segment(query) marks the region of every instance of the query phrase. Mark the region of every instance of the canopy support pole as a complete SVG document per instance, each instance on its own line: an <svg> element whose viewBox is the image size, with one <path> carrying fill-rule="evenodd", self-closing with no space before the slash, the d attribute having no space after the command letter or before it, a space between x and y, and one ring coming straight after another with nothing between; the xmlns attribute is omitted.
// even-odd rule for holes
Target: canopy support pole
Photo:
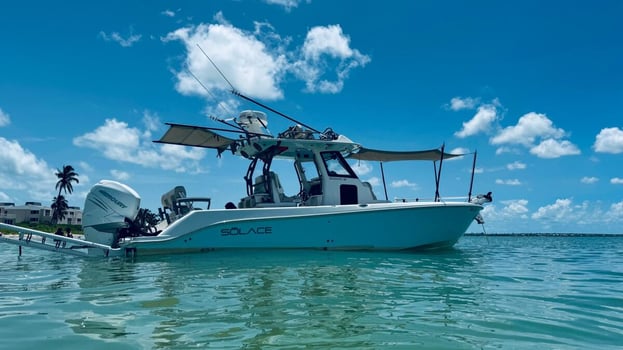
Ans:
<svg viewBox="0 0 623 350"><path fill-rule="evenodd" d="M435 199L434 201L436 202L440 200L439 189L440 179L443 161L444 157L445 143L443 143L441 149L441 155L440 160L439 171L437 172L436 170L436 182Z"/></svg>
<svg viewBox="0 0 623 350"><path fill-rule="evenodd" d="M384 189L385 199L388 200L388 196L387 191L385 178L384 173L383 162L380 162L381 173L382 177L383 187Z"/></svg>
<svg viewBox="0 0 623 350"><path fill-rule="evenodd" d="M472 193L473 185L475 170L477 155L477 149L474 153L473 160L471 175L470 185L468 195L468 202L470 202Z"/></svg>

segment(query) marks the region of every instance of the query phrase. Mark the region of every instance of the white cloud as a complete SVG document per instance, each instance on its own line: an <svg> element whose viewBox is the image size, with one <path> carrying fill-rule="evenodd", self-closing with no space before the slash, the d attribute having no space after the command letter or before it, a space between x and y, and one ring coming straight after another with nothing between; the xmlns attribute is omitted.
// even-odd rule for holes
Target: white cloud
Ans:
<svg viewBox="0 0 623 350"><path fill-rule="evenodd" d="M533 145L537 137L548 137L561 138L564 134L564 129L555 128L552 122L546 115L533 112L531 112L519 118L517 125L504 128L499 134L492 138L491 143L495 145L508 144L520 144L530 148Z"/></svg>
<svg viewBox="0 0 623 350"><path fill-rule="evenodd" d="M616 127L610 128L603 128L600 132L596 137L593 147L596 152L609 153L616 154L623 153L623 130Z"/></svg>
<svg viewBox="0 0 623 350"><path fill-rule="evenodd" d="M340 25L331 25L329 26L319 26L311 28L306 37L302 50L303 55L305 59L313 61L319 60L322 55L328 55L334 58L348 58L354 55L354 51L350 47L350 38L344 35Z"/></svg>
<svg viewBox="0 0 623 350"><path fill-rule="evenodd" d="M290 11L294 8L298 7L298 5L303 1L299 0L264 0L267 4L283 6L285 10L289 12ZM308 4L311 0L307 0Z"/></svg>
<svg viewBox="0 0 623 350"><path fill-rule="evenodd" d="M371 186L375 187L380 185L382 184L381 180L377 177L372 177L366 180L366 181L371 184Z"/></svg>
<svg viewBox="0 0 623 350"><path fill-rule="evenodd" d="M498 149L497 147L495 154L498 155L504 154L507 153L512 153L519 154L518 150L513 148L507 147L499 147Z"/></svg>
<svg viewBox="0 0 623 350"><path fill-rule="evenodd" d="M617 185L622 184L623 184L623 178L620 178L616 177L611 179L610 178L610 183L613 184Z"/></svg>
<svg viewBox="0 0 623 350"><path fill-rule="evenodd" d="M194 74L211 93L224 92L229 92L230 87L201 50L202 48L210 58L236 89L245 94L265 99L279 99L283 97L283 93L278 86L287 67L285 56L280 54L273 56L268 47L251 33L245 32L228 24L201 24L195 27L187 27L178 29L168 34L164 41L181 40L186 46L186 55L184 69L177 73L177 80L176 89L183 94L196 94L202 96L211 97L190 73Z"/></svg>
<svg viewBox="0 0 623 350"><path fill-rule="evenodd" d="M541 158L556 158L569 155L576 155L581 153L577 146L567 140L561 140L565 135L565 130L555 127L552 122L546 115L533 112L530 112L520 117L516 125L504 128L495 136L490 140L491 144L496 145L514 144L523 146L530 149L530 153ZM499 149L497 154L507 152L508 148Z"/></svg>
<svg viewBox="0 0 623 350"><path fill-rule="evenodd" d="M252 32L233 27L220 12L214 16L215 24L203 24L180 28L167 34L163 41L182 41L187 49L183 67L176 75L177 79L176 88L180 93L188 95L193 94L216 100L222 100L229 95L231 87L202 51L202 48L235 89L248 96L269 100L282 99L283 95L280 85L288 74L293 74L296 78L304 81L306 92L335 93L341 91L351 70L365 66L371 59L350 46L350 38L344 33L339 25L310 28L299 51L287 49L292 39L288 37L282 38L269 23L255 21L255 30ZM238 105L234 103L232 110Z"/></svg>
<svg viewBox="0 0 623 350"><path fill-rule="evenodd" d="M558 158L562 156L577 155L581 153L579 149L573 144L569 141L565 140L561 141L552 139L546 139L538 145L531 148L530 153L535 155L541 158Z"/></svg>
<svg viewBox="0 0 623 350"><path fill-rule="evenodd" d="M0 127L6 126L10 124L10 116L0 108Z"/></svg>
<svg viewBox="0 0 623 350"><path fill-rule="evenodd" d="M292 69L295 75L306 82L306 88L307 92L337 93L341 91L345 80L348 76L351 70L358 67L363 67L371 61L370 57L361 53L356 49L350 48L350 38L344 34L340 25L330 25L328 26L319 26L311 28L308 32L302 48L302 58L292 64ZM326 78L330 60L338 60L339 62L335 71L336 76L331 81Z"/></svg>
<svg viewBox="0 0 623 350"><path fill-rule="evenodd" d="M133 34L132 28L130 28L130 35L126 38L122 37L118 32L113 32L109 34L105 33L104 31L100 31L99 35L103 40L116 42L123 47L130 47L140 40L142 36L141 35Z"/></svg>
<svg viewBox="0 0 623 350"><path fill-rule="evenodd" d="M446 107L454 111L457 111L465 109L474 109L479 103L479 99L475 99L470 97L464 98L459 97L455 97L451 99L450 104Z"/></svg>
<svg viewBox="0 0 623 350"><path fill-rule="evenodd" d="M529 211L527 207L528 203L528 201L524 199L521 199L517 200L509 200L501 202L505 205L504 212L505 212L512 215L521 215L525 214Z"/></svg>
<svg viewBox="0 0 623 350"><path fill-rule="evenodd" d="M467 154L474 153L469 150L469 149L463 147L459 147L453 149L448 152L447 150L445 151L451 154Z"/></svg>
<svg viewBox="0 0 623 350"><path fill-rule="evenodd" d="M351 167L359 177L360 177L369 173L373 170L373 168L370 164L369 162L363 161L358 161L353 164L351 164Z"/></svg>
<svg viewBox="0 0 623 350"><path fill-rule="evenodd" d="M23 148L17 141L11 141L4 138L0 137L0 165L0 189L22 190L26 195L26 200L39 200L43 202L50 201L54 195L54 189L56 181L55 170L47 165L45 161L36 157L33 153L28 150Z"/></svg>
<svg viewBox="0 0 623 350"><path fill-rule="evenodd" d="M513 186L517 186L521 185L521 181L517 179L505 179L507 180L500 179L496 179L495 182L496 184Z"/></svg>
<svg viewBox="0 0 623 350"><path fill-rule="evenodd" d="M108 159L136 164L148 167L157 167L167 170L174 170L178 172L187 172L196 173L203 172L199 165L199 161L205 156L205 150L201 149L167 144L159 145L153 144L148 130L142 131L134 127L130 127L127 123L113 119L106 119L105 123L92 132L74 138L73 143L77 146L95 149ZM147 122L149 128L150 121L148 117Z"/></svg>
<svg viewBox="0 0 623 350"><path fill-rule="evenodd" d="M599 179L596 177L583 177L580 181L585 184L592 184L598 182Z"/></svg>
<svg viewBox="0 0 623 350"><path fill-rule="evenodd" d="M391 185L390 186L394 188L399 188L406 187L413 188L417 187L417 184L409 182L408 180L404 179L402 180L392 181Z"/></svg>
<svg viewBox="0 0 623 350"><path fill-rule="evenodd" d="M485 220L489 222L498 221L502 221L506 222L509 219L517 220L515 219L528 219L529 210L527 206L528 205L528 201L524 199L519 199L515 200L505 200L499 202L504 206L498 210L496 205L494 204L487 205L481 213Z"/></svg>
<svg viewBox="0 0 623 350"><path fill-rule="evenodd" d="M472 119L466 122L463 122L461 131L455 132L456 137L463 138L477 134L481 132L486 132L490 130L492 125L498 118L497 110L495 105L491 104L486 104L478 107L476 114L472 118Z"/></svg>
<svg viewBox="0 0 623 350"><path fill-rule="evenodd" d="M115 180L122 181L128 180L130 178L130 174L121 170L113 169L109 171L111 175Z"/></svg>
<svg viewBox="0 0 623 350"><path fill-rule="evenodd" d="M11 197L10 197L5 193L1 191L0 192L0 201L5 202L9 202L11 201Z"/></svg>
<svg viewBox="0 0 623 350"><path fill-rule="evenodd" d="M162 11L161 14L168 17L173 17L175 16L175 12L171 10L167 10L169 9Z"/></svg>
<svg viewBox="0 0 623 350"><path fill-rule="evenodd" d="M445 152L450 154L461 155L461 156L454 157L452 158L444 159L444 162L449 161L461 160L462 159L467 155L474 154L469 149L461 147L460 147L449 150L451 151L445 150Z"/></svg>
<svg viewBox="0 0 623 350"><path fill-rule="evenodd" d="M144 111L142 121L146 128L144 135L147 137L151 137L151 133L152 131L156 131L159 129L162 124L158 115L149 111Z"/></svg>
<svg viewBox="0 0 623 350"><path fill-rule="evenodd" d="M545 219L553 221L558 222L564 221L571 217L572 211L572 201L569 199L557 199L554 204L544 206L540 208L534 213L532 214L532 218L536 220L540 220Z"/></svg>
<svg viewBox="0 0 623 350"><path fill-rule="evenodd" d="M516 162L511 163L506 166L508 170L521 170L526 169L526 164L519 161L514 161Z"/></svg>
<svg viewBox="0 0 623 350"><path fill-rule="evenodd" d="M620 202L612 204L607 212L604 214L604 218L609 222L617 222L623 221L623 201Z"/></svg>

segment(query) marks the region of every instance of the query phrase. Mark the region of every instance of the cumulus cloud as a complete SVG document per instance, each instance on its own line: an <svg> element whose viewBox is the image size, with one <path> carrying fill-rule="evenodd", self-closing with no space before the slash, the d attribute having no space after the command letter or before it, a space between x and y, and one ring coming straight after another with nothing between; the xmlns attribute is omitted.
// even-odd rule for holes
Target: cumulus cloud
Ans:
<svg viewBox="0 0 623 350"><path fill-rule="evenodd" d="M496 184L513 186L517 186L521 185L521 181L517 179L505 179L507 180L500 179L496 179L495 182Z"/></svg>
<svg viewBox="0 0 623 350"><path fill-rule="evenodd" d="M517 125L504 128L499 134L492 138L491 143L495 145L508 144L520 144L528 147L532 146L537 138L544 137L550 137L559 138L564 136L564 129L555 128L551 120L546 115L533 112L531 112L519 118Z"/></svg>
<svg viewBox="0 0 623 350"><path fill-rule="evenodd" d="M463 126L461 130L457 132L455 132L455 136L462 138L475 135L482 132L486 132L490 130L493 123L498 119L498 115L497 110L495 105L491 104L486 104L478 107L476 114L472 118L472 119L462 124Z"/></svg>
<svg viewBox="0 0 623 350"><path fill-rule="evenodd" d="M358 161L353 164L351 164L351 167L359 177L360 177L369 173L373 170L373 168L370 164L369 162L363 161Z"/></svg>
<svg viewBox="0 0 623 350"><path fill-rule="evenodd" d="M0 108L0 127L6 126L10 124L10 116Z"/></svg>
<svg viewBox="0 0 623 350"><path fill-rule="evenodd" d="M450 102L450 103L445 107L451 110L456 111L467 109L474 109L479 103L479 99L475 98L467 97L468 98L457 97L453 97Z"/></svg>
<svg viewBox="0 0 623 350"><path fill-rule="evenodd" d="M529 217L528 200L522 199L516 199L514 200L505 200L498 202L502 204L502 208L498 210L498 206L494 204L487 205L481 213L485 220L490 221L502 221L506 222L510 219L528 219Z"/></svg>
<svg viewBox="0 0 623 350"><path fill-rule="evenodd" d="M408 180L404 179L400 180L394 181L390 184L391 187L396 188L402 188L404 187L413 188L417 187L417 184L409 182Z"/></svg>
<svg viewBox="0 0 623 350"><path fill-rule="evenodd" d="M380 185L382 184L381 180L377 177L372 177L366 180L366 181L371 184L371 186L375 187Z"/></svg>
<svg viewBox="0 0 623 350"><path fill-rule="evenodd" d="M19 142L10 140L0 137L0 165L0 189L7 189L23 191L27 194L27 198L36 200L45 201L51 200L53 196L53 190L56 182L55 169L48 166L46 162L38 157L28 150L23 148Z"/></svg>
<svg viewBox="0 0 623 350"><path fill-rule="evenodd" d="M371 60L368 56L363 54L356 49L351 48L350 43L350 38L344 34L340 25L331 25L327 26L319 26L311 28L308 32L302 48L302 58L300 58L292 64L292 68L296 76L306 82L306 90L309 92L332 93L337 93L341 91L345 81L352 69L365 66ZM333 59L338 61L335 71L335 76L331 78L327 78L328 74L327 69L322 67L328 67Z"/></svg>
<svg viewBox="0 0 623 350"><path fill-rule="evenodd" d="M182 172L198 173L203 171L199 165L199 161L205 156L205 150L169 144L157 145L152 142L150 130L153 116L144 119L147 123L145 131L135 127L131 127L125 122L114 119L106 119L103 125L97 127L94 131L86 133L73 139L73 143L77 146L95 149L108 159L140 165L147 167L153 167Z"/></svg>
<svg viewBox="0 0 623 350"><path fill-rule="evenodd" d="M596 177L583 177L580 181L585 184L592 184L598 182L599 179Z"/></svg>
<svg viewBox="0 0 623 350"><path fill-rule="evenodd" d="M130 174L121 170L113 169L109 171L111 175L115 180L122 181L128 180L130 178Z"/></svg>
<svg viewBox="0 0 623 350"><path fill-rule="evenodd" d="M617 177L610 179L610 183L613 184L618 185L623 184L623 178L620 178Z"/></svg>
<svg viewBox="0 0 623 350"><path fill-rule="evenodd" d="M201 24L197 26L182 28L168 34L164 41L178 40L183 42L186 48L186 55L184 68L176 74L177 80L176 88L180 93L188 95L193 94L211 97L197 81L193 75L210 91L229 91L231 88L202 52L203 49L236 89L246 94L265 99L272 100L282 98L283 93L278 86L282 78L286 65L285 56L281 55L273 56L267 46L250 33L245 32L228 24Z"/></svg>
<svg viewBox="0 0 623 350"><path fill-rule="evenodd" d="M566 140L562 140L546 139L538 145L531 148L530 153L535 155L541 158L558 158L562 156L573 155L577 155L581 153L577 146Z"/></svg>
<svg viewBox="0 0 623 350"><path fill-rule="evenodd" d="M593 147L596 152L616 154L623 153L623 130L617 127L610 128L606 128L602 129L596 137Z"/></svg>
<svg viewBox="0 0 623 350"><path fill-rule="evenodd" d="M532 218L537 220L542 219L548 219L554 221L563 221L568 218L572 210L572 203L571 199L557 199L554 204L544 206L539 208L536 212L532 214Z"/></svg>
<svg viewBox="0 0 623 350"><path fill-rule="evenodd" d="M617 203L613 203L609 208L609 209L604 215L605 220L609 222L619 222L623 221L623 201Z"/></svg>
<svg viewBox="0 0 623 350"><path fill-rule="evenodd" d="M276 5L282 6L287 12L291 11L294 8L298 7L298 5L303 1L301 0L264 0L267 4ZM307 0L308 4L311 0Z"/></svg>
<svg viewBox="0 0 623 350"><path fill-rule="evenodd" d="M345 81L352 69L365 66L371 59L351 47L349 37L343 33L339 25L312 28L308 31L305 41L298 50L288 50L287 45L291 42L291 38L281 38L269 23L255 23L255 31L251 32L240 29L227 22L220 11L215 16L216 23L185 27L169 33L162 41L180 41L185 44L186 52L183 67L176 75L177 79L176 88L182 94L195 94L211 99L221 100L224 92L228 94L231 88L203 53L202 48L210 58L236 89L247 96L270 100L276 100L284 97L280 85L289 73L304 81L307 92L334 93L341 91ZM236 107L234 102L227 101L232 107Z"/></svg>
<svg viewBox="0 0 623 350"><path fill-rule="evenodd" d="M132 46L141 39L142 35L133 34L133 30L134 29L130 28L130 32L128 37L124 38L122 35L117 32L113 32L109 34L103 31L99 31L99 35L103 40L108 41L117 42L120 46L125 47L130 47Z"/></svg>
<svg viewBox="0 0 623 350"><path fill-rule="evenodd" d="M524 199L520 199L518 200L508 200L501 202L505 205L504 212L513 215L523 215L529 212L528 207L527 209L528 201Z"/></svg>
<svg viewBox="0 0 623 350"><path fill-rule="evenodd" d="M163 11L162 10L161 14L168 17L175 17L175 12L171 10L168 9Z"/></svg>
<svg viewBox="0 0 623 350"><path fill-rule="evenodd" d="M489 141L494 145L519 145L530 149L530 153L542 158L556 158L569 155L576 155L581 153L577 146L567 140L561 140L565 135L565 131L560 128L556 128L553 123L546 115L534 112L530 112L520 117L516 125L507 127L503 129Z"/></svg>
<svg viewBox="0 0 623 350"><path fill-rule="evenodd" d="M519 161L514 161L516 162L511 163L506 166L508 170L521 170L526 169L526 164Z"/></svg>
<svg viewBox="0 0 623 350"><path fill-rule="evenodd" d="M510 222L513 228L517 232L595 232L595 224L599 224L602 228L600 232L606 232L621 233L620 227L623 223L623 201L609 205L604 211L601 206L601 202L584 201L578 204L574 204L571 198L558 199L552 204L543 205L535 211L531 213L528 207L528 201L523 199L515 200L505 200L497 202L498 206L494 204L487 205L482 213L490 226L499 226L500 232L508 230ZM529 227L521 227L527 223L531 219ZM504 206L499 210L499 203ZM520 231L526 229L530 231ZM533 230L537 227L537 231Z"/></svg>

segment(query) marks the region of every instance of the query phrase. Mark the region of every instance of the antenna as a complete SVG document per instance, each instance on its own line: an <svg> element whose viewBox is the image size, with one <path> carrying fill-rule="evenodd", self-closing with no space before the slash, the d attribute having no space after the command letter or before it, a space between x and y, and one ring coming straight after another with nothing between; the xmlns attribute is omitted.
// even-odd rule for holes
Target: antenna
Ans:
<svg viewBox="0 0 623 350"><path fill-rule="evenodd" d="M187 70L189 73L200 85L214 100L218 100L217 99L211 92L198 78L188 67ZM234 113L226 108L226 105L222 105L221 103L217 104L220 108L224 109L226 113L233 115ZM231 125L220 119L216 117L210 116L211 119L226 123L228 125L232 126L236 128L240 128L237 126Z"/></svg>
<svg viewBox="0 0 623 350"><path fill-rule="evenodd" d="M321 132L305 124L276 110L253 99L244 95L235 89L231 83L222 72L211 58L207 54L201 47L198 43L196 45L206 57L214 67L227 83L230 86L232 94L236 95L263 108L283 117L295 123L299 124L316 133L320 133Z"/></svg>

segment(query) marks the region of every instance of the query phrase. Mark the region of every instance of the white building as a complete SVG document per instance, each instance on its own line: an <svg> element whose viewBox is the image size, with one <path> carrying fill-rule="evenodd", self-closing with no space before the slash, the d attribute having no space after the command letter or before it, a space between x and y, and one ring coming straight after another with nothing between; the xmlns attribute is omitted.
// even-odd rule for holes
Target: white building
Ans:
<svg viewBox="0 0 623 350"><path fill-rule="evenodd" d="M39 202L27 202L21 206L17 206L13 203L5 202L0 202L0 222L8 224L28 223L35 224L39 223L48 224L52 222L52 207L44 206ZM82 225L82 212L79 207L75 207L71 206L65 213L64 219L57 224L62 225Z"/></svg>

